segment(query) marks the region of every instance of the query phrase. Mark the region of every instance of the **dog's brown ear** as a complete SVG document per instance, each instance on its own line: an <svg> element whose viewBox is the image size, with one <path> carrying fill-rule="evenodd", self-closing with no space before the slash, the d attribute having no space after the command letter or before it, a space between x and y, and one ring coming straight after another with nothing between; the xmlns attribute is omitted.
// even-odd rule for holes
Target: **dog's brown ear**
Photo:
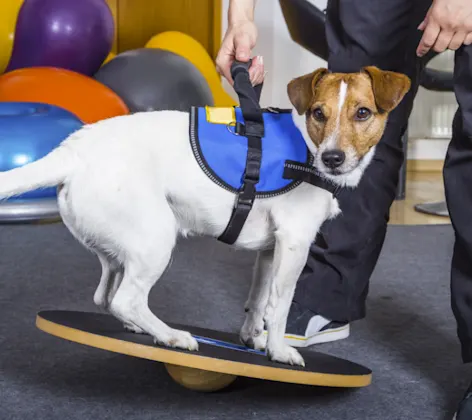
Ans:
<svg viewBox="0 0 472 420"><path fill-rule="evenodd" d="M410 78L403 74L395 72L382 70L375 66L368 66L361 69L370 76L372 83L374 95L377 105L381 111L390 112L398 105L409 90L410 90L411 84Z"/></svg>
<svg viewBox="0 0 472 420"><path fill-rule="evenodd" d="M313 98L315 91L317 85L324 75L328 73L328 69L321 68L313 72L302 76L301 76L290 81L287 87L288 96L292 104L300 115L304 114L307 110Z"/></svg>

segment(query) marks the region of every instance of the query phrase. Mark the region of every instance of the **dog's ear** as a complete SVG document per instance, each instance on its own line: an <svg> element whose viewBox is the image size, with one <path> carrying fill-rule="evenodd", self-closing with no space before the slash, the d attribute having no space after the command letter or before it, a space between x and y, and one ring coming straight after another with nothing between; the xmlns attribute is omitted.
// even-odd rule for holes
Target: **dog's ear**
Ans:
<svg viewBox="0 0 472 420"><path fill-rule="evenodd" d="M323 67L313 72L302 76L301 76L290 81L287 87L288 96L292 104L300 115L304 114L307 110L312 100L315 93L316 87L321 80L329 71Z"/></svg>
<svg viewBox="0 0 472 420"><path fill-rule="evenodd" d="M373 91L376 103L380 111L389 112L393 110L401 101L410 89L411 85L411 81L410 78L403 74L395 72L382 70L375 66L368 66L361 69L364 73L368 74L372 82Z"/></svg>

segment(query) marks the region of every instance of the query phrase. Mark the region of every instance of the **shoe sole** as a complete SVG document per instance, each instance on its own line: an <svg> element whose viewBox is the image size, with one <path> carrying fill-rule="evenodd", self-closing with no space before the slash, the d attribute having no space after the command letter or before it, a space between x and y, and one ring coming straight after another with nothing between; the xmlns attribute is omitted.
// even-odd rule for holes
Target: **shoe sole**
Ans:
<svg viewBox="0 0 472 420"><path fill-rule="evenodd" d="M326 343L348 338L350 334L350 325L348 324L344 326L339 328L322 331L308 337L304 336L285 334L285 342L289 345L293 347L303 348L318 344ZM264 334L267 334L267 331L264 331Z"/></svg>

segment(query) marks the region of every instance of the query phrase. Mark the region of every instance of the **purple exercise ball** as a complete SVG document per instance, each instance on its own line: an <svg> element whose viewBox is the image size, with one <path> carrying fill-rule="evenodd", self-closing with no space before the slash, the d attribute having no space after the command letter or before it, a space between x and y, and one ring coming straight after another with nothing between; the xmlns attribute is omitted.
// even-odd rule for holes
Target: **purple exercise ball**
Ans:
<svg viewBox="0 0 472 420"><path fill-rule="evenodd" d="M56 67L71 70L91 77L100 67L111 50L114 36L114 19L106 0L25 0L19 11L16 25L14 42L11 57L6 72L21 68L38 67Z"/></svg>

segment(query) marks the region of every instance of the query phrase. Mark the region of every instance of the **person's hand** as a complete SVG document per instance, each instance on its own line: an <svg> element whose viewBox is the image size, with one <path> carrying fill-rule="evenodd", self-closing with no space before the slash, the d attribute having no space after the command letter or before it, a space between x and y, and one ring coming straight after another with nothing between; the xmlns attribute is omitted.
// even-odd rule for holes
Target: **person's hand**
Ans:
<svg viewBox="0 0 472 420"><path fill-rule="evenodd" d="M447 49L456 50L463 45L468 45L472 44L472 0L434 0L433 3L426 16L419 26L418 29L424 32L417 48L417 55L421 57L432 49L439 53Z"/></svg>
<svg viewBox="0 0 472 420"><path fill-rule="evenodd" d="M248 62L251 57L252 50L256 44L257 38L257 29L253 21L245 21L240 23L229 26L224 38L216 59L216 65L218 72L226 78L232 86L233 82L231 75L231 66L235 60L244 62ZM262 57L258 56L252 60L249 70L250 79L254 87L263 82L264 76L264 67Z"/></svg>

